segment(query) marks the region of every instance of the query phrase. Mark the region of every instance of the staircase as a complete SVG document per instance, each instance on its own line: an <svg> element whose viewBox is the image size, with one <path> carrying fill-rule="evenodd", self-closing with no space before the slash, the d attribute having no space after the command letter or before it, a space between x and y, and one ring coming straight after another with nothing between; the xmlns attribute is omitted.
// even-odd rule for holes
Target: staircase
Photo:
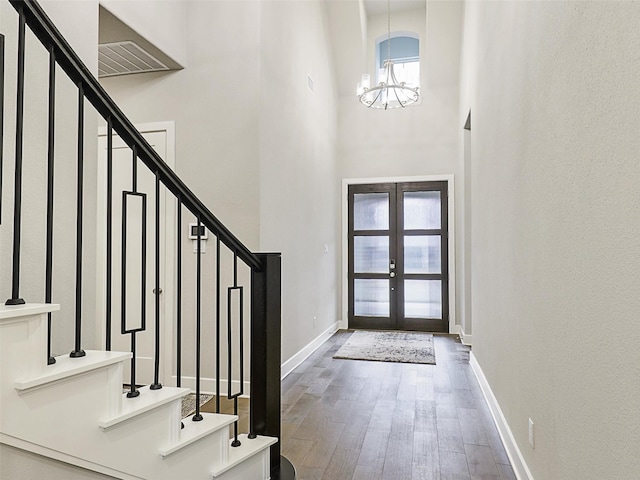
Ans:
<svg viewBox="0 0 640 480"><path fill-rule="evenodd" d="M2 443L21 448L119 478L134 479L269 479L269 448L277 442L276 438L259 436L252 439L240 434L240 447L230 447L229 426L237 420L237 416L202 413L203 421L195 422L186 417L181 430L181 399L191 391L184 388L166 387L154 391L144 386L139 396L131 400L122 394L123 364L131 359L131 352L88 351L81 359L59 357L56 364L49 366L41 353L46 349L47 313L59 309L56 304L29 304L21 306L0 306L0 336L1 408L0 421Z"/></svg>
<svg viewBox="0 0 640 480"><path fill-rule="evenodd" d="M68 44L36 1L9 0L17 13L18 25L14 178L13 205L7 205L0 176L0 222L12 224L11 236L0 240L12 245L11 292L6 304L0 307L0 443L120 479L205 479L242 480L295 479L295 468L280 454L280 369L281 301L280 254L253 254L226 228L163 161L111 99ZM47 199L43 303L30 303L20 296L22 248L21 231L23 184L22 145L30 140L24 137L25 45L26 28L30 28L49 54L48 152L41 168L47 170ZM63 314L74 321L73 349L69 355L51 355L51 337L57 323L52 313L61 310L52 293L55 148L56 71L62 71L76 85L78 93L78 137L76 193L75 304L62 306ZM84 159L84 106L87 101L107 124L107 189L105 305L105 343L100 350L83 349L82 329L91 319L83 318L83 241L84 163L95 159ZM178 223L175 252L164 252L176 260L176 290L163 293L175 299L176 308L168 320L176 331L175 358L161 346L160 279L160 209L157 200L147 223L146 198L160 198L160 192L175 199ZM196 309L194 318L182 318L182 214L195 219L197 278L195 291ZM218 400L215 414L200 412L202 342L215 346L216 387L212 394L234 402L234 414L222 414ZM196 413L181 420L181 401L193 390L182 387L182 330L189 321L195 333L195 377ZM137 239L127 237L127 201L142 205L141 261L142 278L132 279L128 273L125 247ZM132 187L130 191L113 191L111 156L113 136L118 135L132 151ZM149 330L155 334L154 381L141 387L136 380L136 334ZM114 308L113 290L133 281L141 281L140 292L146 292L147 273L154 279L154 309L147 311L145 297L132 299L123 294L120 308ZM238 398L244 396L245 352L250 352L249 381L251 386L249 432L239 433ZM0 172L3 163L5 113L5 36L0 31ZM205 268L213 268L216 280L215 311L203 312L201 279ZM122 222L122 267L121 278L114 278L113 267L114 221ZM205 229L215 240L215 267L202 261L202 236ZM168 354L175 363L175 386L162 384L158 368ZM155 193L137 190L137 168L147 168L155 178ZM121 334L131 339L131 351L112 352L113 325L121 325ZM127 302L143 305L138 318L131 320ZM122 220L111 206L115 195L123 198ZM203 339L204 323L213 319L214 338ZM250 270L250 285L242 285L238 265ZM155 235L155 247L147 256L145 235ZM225 275L234 279L225 290L220 271L226 267L232 270ZM220 260L223 249L232 256L230 263ZM245 342L244 330L249 329L250 342ZM13 206L13 217L7 216L9 206ZM222 392L221 378L229 387ZM129 392L123 393L123 384L129 385Z"/></svg>
<svg viewBox="0 0 640 480"><path fill-rule="evenodd" d="M29 304L21 306L0 306L1 419L1 442L119 478L170 479L269 479L269 447L277 442L277 438L240 436L241 446L230 448L229 426L237 420L237 416L203 413L203 421L193 422L187 417L181 430L181 401L190 389L166 387L153 391L144 386L136 399L126 399L122 393L123 363L131 359L131 352L88 351L80 360L62 356L50 367L41 353L46 349L46 329L47 313L59 309L55 304Z"/></svg>

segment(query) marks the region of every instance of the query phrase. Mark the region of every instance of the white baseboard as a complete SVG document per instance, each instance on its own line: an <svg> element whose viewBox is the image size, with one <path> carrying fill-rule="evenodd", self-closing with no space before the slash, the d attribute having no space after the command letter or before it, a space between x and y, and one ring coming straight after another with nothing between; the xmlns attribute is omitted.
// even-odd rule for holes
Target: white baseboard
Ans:
<svg viewBox="0 0 640 480"><path fill-rule="evenodd" d="M283 379L298 366L333 335L340 328L340 322L336 322L327 329L297 353L281 365L281 378ZM216 378L201 378L200 388L202 393L213 394L216 392ZM181 386L185 388L189 388L195 391L195 377L182 376ZM244 382L243 397L250 397L250 382L246 380ZM227 379L220 379L221 394L226 394L228 387ZM233 393L239 391L239 381L234 380L232 384ZM171 377L174 385L177 379L175 375Z"/></svg>
<svg viewBox="0 0 640 480"><path fill-rule="evenodd" d="M341 322L336 322L327 329L294 355L282 364L281 371L281 379L283 379L305 360L337 331Z"/></svg>
<svg viewBox="0 0 640 480"><path fill-rule="evenodd" d="M462 326L456 324L455 328L456 334L460 336L461 341L464 345L471 346L472 346L472 335L470 334L465 334L462 328Z"/></svg>
<svg viewBox="0 0 640 480"><path fill-rule="evenodd" d="M470 360L470 364L475 374L489 407L495 423L517 479L520 480L535 480L531 473L517 444L505 417L476 358L471 351Z"/></svg>
<svg viewBox="0 0 640 480"><path fill-rule="evenodd" d="M201 377L200 389L201 393L210 394L215 395L216 389L216 379L213 378ZM196 387L195 377L182 376L181 387L185 388L189 388L195 391ZM228 383L227 379L220 379L220 391L221 395L227 395L228 391ZM242 397L250 397L250 381L246 380L242 383L244 383L243 393ZM232 380L232 393L237 393L240 388L240 382L236 380ZM176 384L177 377L175 375L171 377L174 385Z"/></svg>

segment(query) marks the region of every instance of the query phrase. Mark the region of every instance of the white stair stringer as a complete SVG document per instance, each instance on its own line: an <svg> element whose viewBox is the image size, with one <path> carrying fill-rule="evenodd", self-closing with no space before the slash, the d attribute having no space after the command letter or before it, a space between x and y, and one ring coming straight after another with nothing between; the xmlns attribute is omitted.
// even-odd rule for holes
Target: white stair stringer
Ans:
<svg viewBox="0 0 640 480"><path fill-rule="evenodd" d="M258 437L251 440L245 433L237 436L241 443L239 447L229 447L229 454L226 462L221 462L214 467L211 472L211 477L215 479L240 478L258 478L259 472L264 471L269 472L269 447L277 442L277 438L267 437ZM231 444L231 440L227 443Z"/></svg>
<svg viewBox="0 0 640 480"><path fill-rule="evenodd" d="M262 437L251 439L241 435L242 447L229 447L229 426L238 417L226 415L203 414L203 422L193 422L188 418L184 420L185 428L180 429L181 401L188 389L168 387L153 391L144 386L139 397L128 399L122 392L123 363L131 357L131 353L90 351L80 359L59 358L57 364L46 366L46 312L58 309L55 305L29 305L18 307L0 307L0 442L123 479L182 480L205 480L213 477L225 480L266 480L270 478L269 447L278 440Z"/></svg>

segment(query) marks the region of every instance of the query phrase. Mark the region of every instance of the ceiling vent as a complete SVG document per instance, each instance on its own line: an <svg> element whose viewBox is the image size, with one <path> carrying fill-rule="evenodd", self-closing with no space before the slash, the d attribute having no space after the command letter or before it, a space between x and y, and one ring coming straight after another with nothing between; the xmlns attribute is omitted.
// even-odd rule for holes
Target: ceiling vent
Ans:
<svg viewBox="0 0 640 480"><path fill-rule="evenodd" d="M98 45L99 77L105 77L130 74L170 70L167 66L132 41L119 42L102 44Z"/></svg>

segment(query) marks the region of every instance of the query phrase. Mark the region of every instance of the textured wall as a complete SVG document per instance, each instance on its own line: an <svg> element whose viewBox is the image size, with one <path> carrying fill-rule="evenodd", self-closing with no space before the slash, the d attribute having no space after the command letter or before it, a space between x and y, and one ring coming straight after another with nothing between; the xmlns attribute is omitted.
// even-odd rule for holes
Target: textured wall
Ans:
<svg viewBox="0 0 640 480"><path fill-rule="evenodd" d="M182 70L105 78L100 82L134 124L164 121L175 121L175 170L182 180L225 225L250 249L256 250L259 244L260 218L259 193L259 76L260 2L189 2L184 5L188 23L186 68ZM196 220L183 208L183 365L183 375L195 376L196 260L191 241L187 237L187 224ZM203 377L214 378L215 298L215 239L211 238L207 245L207 253L203 255L202 299ZM222 253L223 263L221 287L223 323L226 316L226 287L232 285L231 255L223 246ZM222 328L221 335L223 367L221 372L226 372L226 329ZM240 266L240 284L246 287L245 295L249 295L248 271ZM169 325L176 324L172 313L166 319ZM245 304L245 318L249 319L248 300ZM173 204L173 196L168 196L169 205ZM176 293L165 291L165 297Z"/></svg>
<svg viewBox="0 0 640 480"><path fill-rule="evenodd" d="M640 416L638 409L640 363L638 315L640 308L640 192L636 186L640 173L640 88L640 5L636 2L471 2L466 8L461 119L470 107L473 117L471 139L473 226L473 280L474 353L488 379L526 461L536 480L579 479L624 479L640 477ZM526 438L528 417L536 423L536 447L531 449Z"/></svg>
<svg viewBox="0 0 640 480"><path fill-rule="evenodd" d="M338 108L338 152L341 178L397 177L454 174L456 184L455 217L457 270L456 285L456 311L450 320L462 325L464 296L461 254L464 248L464 224L463 169L458 138L463 129L458 117L459 72L462 8L461 1L446 2L430 2L428 11L419 9L392 15L392 31L410 31L420 34L421 86L422 103L404 109L384 110L368 109L361 105L355 95L355 84L359 78L353 78L353 87L348 96L340 96ZM375 40L387 33L387 14L370 16L367 23L367 40L369 72L374 83Z"/></svg>
<svg viewBox="0 0 640 480"><path fill-rule="evenodd" d="M47 144L48 54L27 27L25 70L23 177L22 247L21 262L21 295L28 303L44 302ZM77 114L77 89L58 68L56 88L55 184L54 249L53 274L54 278L53 301L61 305L61 311L53 315L52 352L56 354L68 353L73 347L73 329L75 309L75 250L76 174L77 142L76 136ZM11 255L13 228L13 191L15 143L17 39L17 13L8 2L2 1L0 5L0 32L6 36L4 176L2 224L0 228L0 301L4 302L11 295ZM95 316L95 202L97 130L95 114L85 101L84 228L83 285L83 348L93 348L95 344L94 320ZM46 12L91 71L97 72L98 0L84 2L62 1L41 1Z"/></svg>
<svg viewBox="0 0 640 480"><path fill-rule="evenodd" d="M179 72L147 74L103 79L103 85L135 123L170 120L176 121L176 170L186 183L251 250L283 252L283 362L298 351L336 320L337 271L336 256L338 183L335 171L335 112L333 76L322 2L249 2L189 2L187 8L189 26L187 67ZM193 318L193 300L188 298L184 303L185 318ZM184 279L195 277L191 255L185 267ZM316 81L313 95L307 88L308 73ZM212 338L211 322L207 322L203 338ZM207 295L205 311L212 312L212 297ZM205 288L213 288L212 278L206 277ZM330 246L329 255L323 254L324 243ZM185 252L191 249L190 242L185 241ZM205 261L212 262L212 255L206 254ZM184 338L193 337L187 330Z"/></svg>
<svg viewBox="0 0 640 480"><path fill-rule="evenodd" d="M261 30L260 125L260 248L264 251L281 251L283 266L283 339L282 360L286 361L338 320L338 291L339 188L336 151L337 121L334 76L324 2L269 1L263 3ZM313 79L313 93L307 87L307 75Z"/></svg>

